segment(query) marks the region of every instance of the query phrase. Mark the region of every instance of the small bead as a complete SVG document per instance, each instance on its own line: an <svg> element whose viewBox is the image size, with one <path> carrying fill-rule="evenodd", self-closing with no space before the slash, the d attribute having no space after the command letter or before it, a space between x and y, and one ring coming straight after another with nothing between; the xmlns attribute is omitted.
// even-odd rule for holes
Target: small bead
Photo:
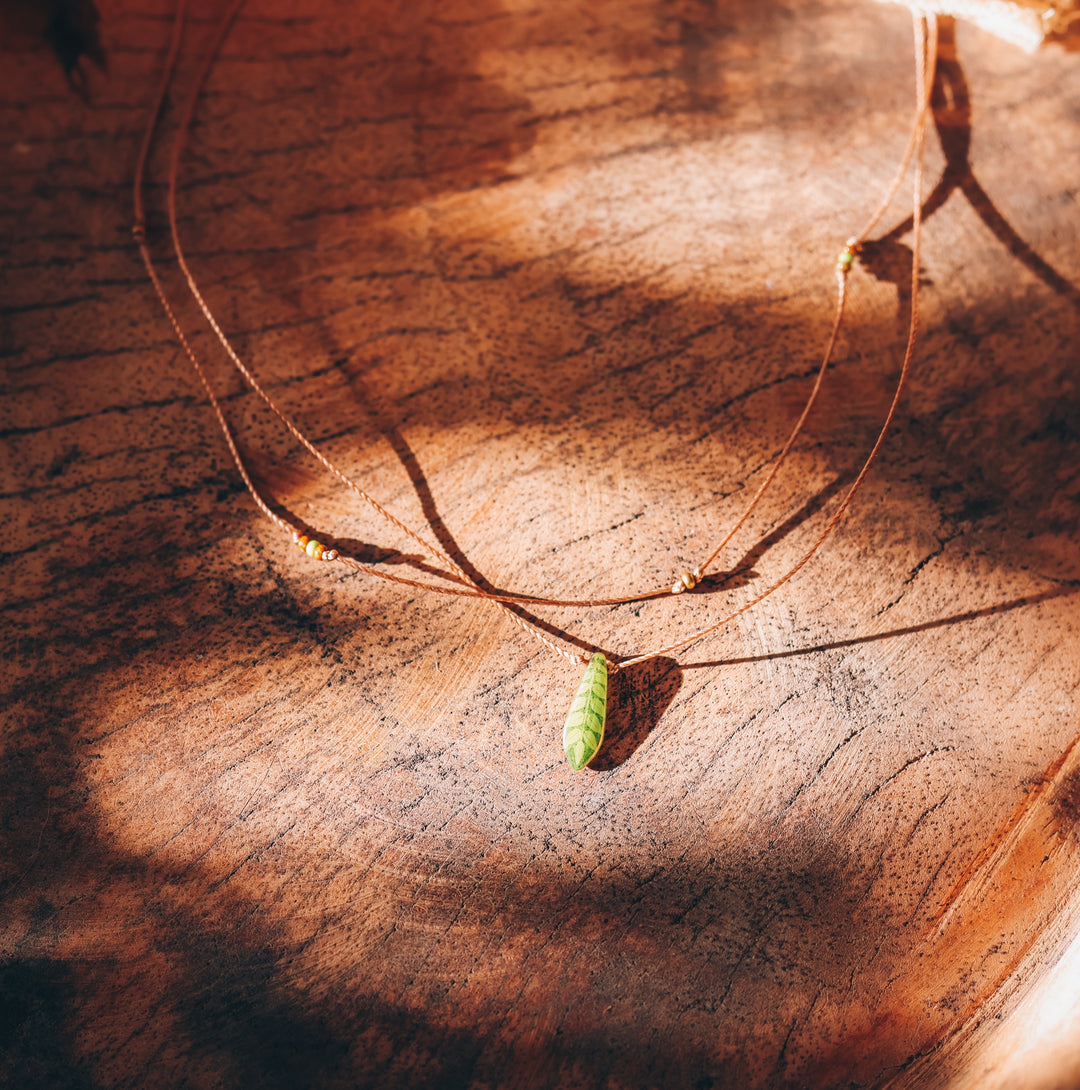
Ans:
<svg viewBox="0 0 1080 1090"><path fill-rule="evenodd" d="M692 590L697 586L700 574L696 571L682 573L676 580L672 586L671 590L673 594L678 594L688 590Z"/></svg>
<svg viewBox="0 0 1080 1090"><path fill-rule="evenodd" d="M298 548L305 551L309 543L309 538L305 535L301 535L295 539Z"/></svg>
<svg viewBox="0 0 1080 1090"><path fill-rule="evenodd" d="M853 264L855 256L854 249L850 246L846 246L839 254L837 260L837 267L839 271L845 273L850 270Z"/></svg>
<svg viewBox="0 0 1080 1090"><path fill-rule="evenodd" d="M333 561L337 559L339 555L337 550L333 549L328 549L323 554L322 559L328 561Z"/></svg>
<svg viewBox="0 0 1080 1090"><path fill-rule="evenodd" d="M145 227L143 223L137 221L132 228L132 234L134 239L138 242L143 242L146 237Z"/></svg>
<svg viewBox="0 0 1080 1090"><path fill-rule="evenodd" d="M316 540L312 539L306 543L305 550L308 556L318 560L323 558L324 550L324 546Z"/></svg>

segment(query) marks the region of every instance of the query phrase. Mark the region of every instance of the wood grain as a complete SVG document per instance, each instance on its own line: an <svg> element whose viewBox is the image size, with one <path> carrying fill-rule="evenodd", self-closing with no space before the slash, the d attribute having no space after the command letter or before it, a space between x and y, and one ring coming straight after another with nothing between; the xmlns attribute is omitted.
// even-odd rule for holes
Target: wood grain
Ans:
<svg viewBox="0 0 1080 1090"><path fill-rule="evenodd" d="M0 839L0 1081L12 1086L137 1087L1064 1087L1080 1085L1078 955L1080 394L1077 381L1080 78L1075 54L1060 48L1031 58L966 26L944 27L923 263L923 334L912 383L883 456L842 529L807 570L713 641L613 677L605 750L590 771L566 767L559 732L580 675L482 604L433 598L307 561L251 505L129 242L131 169L169 30L166 9L106 2L98 29L106 64L77 95L47 46L13 45L0 62L2 137L3 742ZM903 148L913 95L907 14L872 3L460 0L292 5L251 0L212 71L181 175L181 229L211 304L263 381L344 469L492 586L544 595L597 595L668 583L709 551L767 468L804 399L830 320L834 253L874 206ZM618 657L666 644L763 588L805 551L872 443L895 382L909 306L910 243L900 204L853 274L851 317L821 405L761 513L722 562L733 575L689 596L618 609L534 612L564 638ZM257 476L298 521L408 575L431 564L303 458L198 334ZM179 78L190 82L217 5L196 3ZM152 159L151 236L163 261L163 146Z"/></svg>

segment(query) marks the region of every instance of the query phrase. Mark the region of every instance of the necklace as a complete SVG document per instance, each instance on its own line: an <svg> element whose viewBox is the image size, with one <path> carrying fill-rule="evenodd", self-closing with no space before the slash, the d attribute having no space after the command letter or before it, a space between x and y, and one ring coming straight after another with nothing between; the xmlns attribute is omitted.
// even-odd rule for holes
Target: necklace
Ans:
<svg viewBox="0 0 1080 1090"><path fill-rule="evenodd" d="M188 290L232 364L295 440L327 471L386 522L442 564L441 583L404 577L360 560L320 540L277 512L252 479L204 366L184 330L166 292L148 246L143 192L147 161L180 51L185 17L185 0L178 1L166 64L139 152L134 179L134 236L147 273L168 320L205 391L238 472L258 509L310 558L318 562L343 564L357 573L434 593L476 599L498 610L554 654L586 668L564 725L563 746L572 769L581 770L593 760L602 746L607 716L608 677L633 665L681 652L730 624L786 584L814 557L844 516L878 456L898 407L912 363L919 322L918 308L922 197L922 160L926 120L935 71L937 44L937 18L913 8L916 102L910 136L896 175L865 227L845 242L835 262L836 300L832 325L814 382L801 413L768 473L728 532L695 569L678 574L670 586L588 599L539 597L521 593L495 592L484 586L455 559L397 517L324 455L268 393L238 354L202 294L186 259L177 227L176 189L180 160L201 90L215 57L245 0L236 0L223 19L184 106L172 146L168 172L167 217L177 263ZM844 321L848 279L860 249L893 200L914 159L914 179L911 214L912 242L911 302L906 347L891 403L876 439L861 468L814 541L797 562L756 595L721 618L666 646L611 659L598 648L582 651L548 633L523 612L534 607L580 608L620 605L694 592L730 541L747 522L777 476L815 404Z"/></svg>

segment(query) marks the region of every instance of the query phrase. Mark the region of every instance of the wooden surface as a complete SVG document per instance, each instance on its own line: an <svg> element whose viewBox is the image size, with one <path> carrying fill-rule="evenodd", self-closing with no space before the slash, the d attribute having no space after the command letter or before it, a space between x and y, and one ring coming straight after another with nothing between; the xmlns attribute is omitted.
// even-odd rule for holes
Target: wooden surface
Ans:
<svg viewBox="0 0 1080 1090"><path fill-rule="evenodd" d="M99 27L106 71L87 68L83 97L35 36L10 38L2 55L3 740L0 839L0 1082L19 1087L1080 1087L1080 736L1078 310L1080 57L1062 48L1031 58L968 27L946 28L931 163L923 284L924 333L911 386L883 456L844 526L808 570L721 635L678 657L618 675L602 767L575 775L560 753L561 722L580 675L483 605L428 597L305 560L251 506L130 244L130 176L170 21L162 5L106 2ZM435 3L251 0L212 75L181 176L181 228L212 305L264 381L346 470L494 586L543 594L596 594L661 584L700 560L738 511L797 414L829 325L834 253L876 203L902 150L913 92L907 13L871 3L448 0ZM908 309L909 235L888 234L853 273L851 318L821 406L763 511L722 562L739 575L696 596L592 613L537 611L558 633L619 656L663 645L754 593L802 554L869 448L895 382ZM301 457L199 336L258 475L295 517L408 575L427 562ZM200 2L179 76L186 87L217 6ZM163 260L163 146L152 161L151 234Z"/></svg>

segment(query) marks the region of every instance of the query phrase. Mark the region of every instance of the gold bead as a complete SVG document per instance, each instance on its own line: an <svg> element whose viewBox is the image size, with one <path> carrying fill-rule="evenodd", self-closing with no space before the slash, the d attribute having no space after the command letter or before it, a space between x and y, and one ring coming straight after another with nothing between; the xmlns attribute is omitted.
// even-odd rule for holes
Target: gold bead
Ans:
<svg viewBox="0 0 1080 1090"><path fill-rule="evenodd" d="M673 594L678 594L688 590L692 590L697 586L698 582L697 573L683 572L674 583L671 589Z"/></svg>
<svg viewBox="0 0 1080 1090"><path fill-rule="evenodd" d="M309 543L309 538L305 535L301 535L295 539L297 547L302 551L306 550Z"/></svg>

